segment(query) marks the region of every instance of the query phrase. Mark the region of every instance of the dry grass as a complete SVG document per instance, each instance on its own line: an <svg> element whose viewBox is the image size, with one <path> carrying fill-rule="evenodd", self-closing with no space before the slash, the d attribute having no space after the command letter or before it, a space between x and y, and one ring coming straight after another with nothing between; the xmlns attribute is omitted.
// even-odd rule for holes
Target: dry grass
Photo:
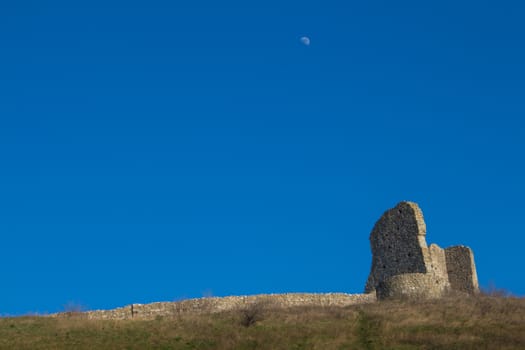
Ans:
<svg viewBox="0 0 525 350"><path fill-rule="evenodd" d="M487 296L465 298L452 297L441 300L413 302L395 301L341 308L305 307L286 309L275 309L270 305L256 305L251 309L219 314L156 319L151 321L132 320L120 321L87 320L77 315L62 319L39 317L1 318L0 323L0 349L231 349L320 349L324 350L341 349L525 349L525 299Z"/></svg>

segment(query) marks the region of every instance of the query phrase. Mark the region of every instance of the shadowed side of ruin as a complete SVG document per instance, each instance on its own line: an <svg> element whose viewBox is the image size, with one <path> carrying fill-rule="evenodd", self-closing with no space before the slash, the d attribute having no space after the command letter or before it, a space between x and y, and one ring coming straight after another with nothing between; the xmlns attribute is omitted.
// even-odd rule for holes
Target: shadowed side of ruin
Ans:
<svg viewBox="0 0 525 350"><path fill-rule="evenodd" d="M376 292L378 299L385 299L394 297L423 298L438 298L451 290L472 294L479 291L473 255L472 251L467 247L461 246L444 249L435 244L427 245L426 238L426 227L421 209L415 202L401 202L395 207L385 212L375 225L370 236L370 241L372 252L372 265L370 274L365 287L365 293Z"/></svg>
<svg viewBox="0 0 525 350"><path fill-rule="evenodd" d="M471 294L476 293L479 291L478 283L473 253L469 247L463 246L456 246L445 249L446 263L449 280L452 289L462 292Z"/></svg>
<svg viewBox="0 0 525 350"><path fill-rule="evenodd" d="M375 225L370 236L370 240L373 258L371 271L364 291L368 293L377 289L391 277L402 274L417 273L426 273L427 269L425 265L423 249L427 247L425 240L426 229L422 214L418 207L414 206L409 203L402 203L396 207L385 212Z"/></svg>

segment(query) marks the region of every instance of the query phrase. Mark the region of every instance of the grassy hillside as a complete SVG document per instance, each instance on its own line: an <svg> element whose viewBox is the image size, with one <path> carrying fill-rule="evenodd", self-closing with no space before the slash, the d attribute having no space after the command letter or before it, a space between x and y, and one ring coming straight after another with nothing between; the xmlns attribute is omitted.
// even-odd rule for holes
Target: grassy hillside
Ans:
<svg viewBox="0 0 525 350"><path fill-rule="evenodd" d="M80 313L61 318L36 317L0 318L0 349L273 349L318 349L322 350L341 349L525 349L525 299L480 296L466 299L450 298L438 301L418 302L385 302L341 308L297 308L280 311L264 305L257 305L245 310L220 314L163 318L150 321L133 320L125 321L85 320Z"/></svg>

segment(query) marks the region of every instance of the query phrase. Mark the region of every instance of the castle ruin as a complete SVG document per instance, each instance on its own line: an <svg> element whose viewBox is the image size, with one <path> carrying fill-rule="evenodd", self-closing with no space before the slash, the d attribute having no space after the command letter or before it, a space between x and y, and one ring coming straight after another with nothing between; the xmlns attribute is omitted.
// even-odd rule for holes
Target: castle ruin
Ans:
<svg viewBox="0 0 525 350"><path fill-rule="evenodd" d="M111 310L95 310L86 312L82 315L89 319L154 319L158 317L173 317L188 314L202 314L238 310L260 303L266 307L285 308L301 306L344 307L357 304L372 303L378 300L393 298L440 298L450 291L455 291L465 295L478 293L479 289L472 250L465 246L457 246L443 249L435 244L426 245L426 227L421 210L415 202L401 202L394 208L386 211L376 223L370 235L370 241L373 255L371 271L367 281L364 294L328 293L321 294L309 293L297 293L262 295L203 298L192 299L175 302L161 302L146 304L134 304ZM49 315L53 317L68 317L68 312Z"/></svg>
<svg viewBox="0 0 525 350"><path fill-rule="evenodd" d="M468 294L476 294L479 290L472 249L465 246L456 246L444 249L435 244L427 246L426 239L426 227L421 209L415 202L401 202L395 207L386 211L376 223L371 233L370 238L372 253L372 268L365 287L365 293L376 293L378 299L384 299L401 297L408 298L438 298L450 291L455 291Z"/></svg>

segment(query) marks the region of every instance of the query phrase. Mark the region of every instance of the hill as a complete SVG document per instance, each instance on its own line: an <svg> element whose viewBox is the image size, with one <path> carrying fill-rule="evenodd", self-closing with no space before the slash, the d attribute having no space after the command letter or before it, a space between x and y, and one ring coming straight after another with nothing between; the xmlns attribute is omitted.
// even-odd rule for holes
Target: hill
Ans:
<svg viewBox="0 0 525 350"><path fill-rule="evenodd" d="M206 314L183 314L170 317L160 316L152 320L99 320L87 319L86 314L72 312L63 317L21 317L0 319L0 349L222 349L380 349L525 349L525 299L481 295L468 297L450 297L437 300L415 301L388 300L375 303L346 306L311 306L276 308L264 303L253 304L242 309Z"/></svg>

